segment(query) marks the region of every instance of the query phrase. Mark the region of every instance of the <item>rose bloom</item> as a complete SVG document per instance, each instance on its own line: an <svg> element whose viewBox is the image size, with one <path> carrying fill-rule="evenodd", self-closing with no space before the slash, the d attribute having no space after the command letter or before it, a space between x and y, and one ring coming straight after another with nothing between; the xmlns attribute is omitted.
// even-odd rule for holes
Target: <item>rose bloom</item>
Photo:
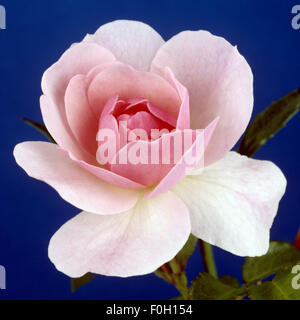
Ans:
<svg viewBox="0 0 300 320"><path fill-rule="evenodd" d="M281 171L271 162L250 159L230 151L244 132L251 116L253 105L253 77L250 67L235 47L222 38L205 31L184 31L165 42L157 32L142 22L119 20L104 25L93 35L87 35L82 42L74 44L44 74L42 81L41 109L44 122L57 144L42 142L22 142L15 147L14 154L17 162L30 176L43 181L55 188L61 197L83 211L59 229L51 239L49 247L49 257L57 269L71 277L79 277L88 272L106 275L125 277L150 273L173 258L185 244L190 234L239 256L257 256L265 254L269 245L269 231L286 187L286 180ZM192 148L197 143L196 129L202 129L203 151L190 166L180 163L101 163L97 150L105 142L97 140L98 130L111 129L119 138L137 129L142 129L149 133L152 129L169 129L171 136L185 129L195 132ZM134 141L124 140L117 143L113 157L120 157L123 153L156 144L159 156L165 148L160 139L164 136L153 140L142 139ZM122 131L121 121L127 122L127 129ZM192 147L181 154L191 152Z"/></svg>

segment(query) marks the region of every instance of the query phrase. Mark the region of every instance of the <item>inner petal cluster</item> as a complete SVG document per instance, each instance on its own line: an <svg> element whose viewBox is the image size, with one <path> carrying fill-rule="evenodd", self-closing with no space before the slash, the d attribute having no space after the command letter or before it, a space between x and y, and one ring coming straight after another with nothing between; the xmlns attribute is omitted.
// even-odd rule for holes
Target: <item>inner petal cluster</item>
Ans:
<svg viewBox="0 0 300 320"><path fill-rule="evenodd" d="M99 130L106 129L110 127L106 119L110 118L109 122L113 122L118 128L119 140L126 144L129 142L129 137L131 137L131 142L136 135L136 140L144 140L146 141L155 140L160 137L164 133L168 133L175 129L176 119L168 114L158 107L154 106L146 99L133 99L129 101L118 100L115 104L115 106L108 106L108 109L105 108L100 118L99 125Z"/></svg>

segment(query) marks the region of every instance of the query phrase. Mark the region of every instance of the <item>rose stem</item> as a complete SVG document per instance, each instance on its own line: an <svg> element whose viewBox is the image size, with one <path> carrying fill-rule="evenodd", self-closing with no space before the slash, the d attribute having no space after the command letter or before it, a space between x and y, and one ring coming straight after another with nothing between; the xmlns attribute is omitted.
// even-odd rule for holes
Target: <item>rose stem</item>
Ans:
<svg viewBox="0 0 300 320"><path fill-rule="evenodd" d="M200 250L203 260L205 271L215 278L218 278L218 275L216 266L213 253L213 249L211 245L208 243L204 241L199 239Z"/></svg>

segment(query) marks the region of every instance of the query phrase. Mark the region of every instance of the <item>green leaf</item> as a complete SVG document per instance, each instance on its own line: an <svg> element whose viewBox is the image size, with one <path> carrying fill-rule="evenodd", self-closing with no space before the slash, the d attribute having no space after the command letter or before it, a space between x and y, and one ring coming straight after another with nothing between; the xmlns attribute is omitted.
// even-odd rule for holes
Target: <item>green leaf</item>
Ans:
<svg viewBox="0 0 300 320"><path fill-rule="evenodd" d="M237 278L233 277L229 275L224 275L219 278L219 279L223 284L228 285L234 288L239 288L240 286L240 284Z"/></svg>
<svg viewBox="0 0 300 320"><path fill-rule="evenodd" d="M300 289L294 289L292 285L292 281L295 275L289 270L282 272L278 273L275 278L271 281L267 281L259 285L251 285L248 289L248 293L249 297L253 300L300 300Z"/></svg>
<svg viewBox="0 0 300 320"><path fill-rule="evenodd" d="M246 131L243 137L240 145L237 151L241 154L249 157L253 156L258 149L266 143L268 139L272 138L279 130L283 128L290 119L299 111L300 101L300 88L299 88L277 101L273 103L255 118Z"/></svg>
<svg viewBox="0 0 300 320"><path fill-rule="evenodd" d="M238 300L243 298L246 294L246 290L244 286L237 288L229 285L205 272L202 272L194 281L193 279L192 284L189 290L189 295L192 300Z"/></svg>
<svg viewBox="0 0 300 320"><path fill-rule="evenodd" d="M71 279L71 285L72 293L73 293L79 288L83 286L92 281L95 277L95 276L89 273L88 273L83 276L79 278L75 278Z"/></svg>
<svg viewBox="0 0 300 320"><path fill-rule="evenodd" d="M300 259L300 250L298 250L289 243L286 242L272 241L269 248L268 253L260 257L247 257L243 266L243 278L246 283L251 283L262 280L280 271L290 268L297 263Z"/></svg>
<svg viewBox="0 0 300 320"><path fill-rule="evenodd" d="M50 141L54 143L56 143L55 141L45 126L45 125L42 124L38 122L30 120L30 119L25 118L21 118L22 122L23 121L40 132Z"/></svg>

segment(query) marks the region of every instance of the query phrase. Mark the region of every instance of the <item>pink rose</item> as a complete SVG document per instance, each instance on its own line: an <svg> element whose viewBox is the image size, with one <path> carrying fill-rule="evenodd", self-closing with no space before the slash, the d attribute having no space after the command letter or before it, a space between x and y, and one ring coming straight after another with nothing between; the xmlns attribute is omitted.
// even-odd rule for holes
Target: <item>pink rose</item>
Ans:
<svg viewBox="0 0 300 320"><path fill-rule="evenodd" d="M46 71L42 80L41 110L45 124L58 145L42 142L24 142L16 146L14 152L17 163L32 177L44 181L57 190L61 197L83 211L59 229L52 238L49 247L49 257L59 270L72 277L79 277L88 272L123 277L150 273L174 257L183 246L192 232L197 237L240 256L255 256L265 254L269 244L269 230L276 214L279 202L285 191L286 181L281 171L271 162L249 159L234 152L229 152L244 132L251 116L253 104L253 75L246 61L230 43L205 31L184 31L166 42L148 25L133 21L116 21L103 26L93 35L87 35L82 42L72 45L53 66ZM161 138L168 136L175 139L184 129L192 134L191 145L179 154L179 160L191 154L199 141L203 143L201 152L196 154L192 163L176 161L169 163L149 163L150 154L145 155L141 163L111 161L102 163L106 155L101 151L104 144L111 146L98 135L108 129L118 137L109 160L118 159L125 154L125 160L132 150L146 151L155 146L160 158L166 147ZM140 128L149 135L152 129L158 130L167 129L169 133L151 140L142 137L132 142L128 137ZM204 168L200 165L204 157Z"/></svg>

